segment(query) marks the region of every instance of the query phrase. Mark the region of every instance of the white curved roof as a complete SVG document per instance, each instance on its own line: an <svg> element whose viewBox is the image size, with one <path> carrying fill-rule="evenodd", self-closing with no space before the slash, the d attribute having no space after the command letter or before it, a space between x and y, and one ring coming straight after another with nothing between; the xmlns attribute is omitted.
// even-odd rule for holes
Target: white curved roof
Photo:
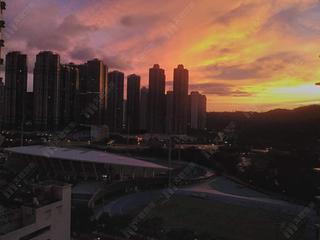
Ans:
<svg viewBox="0 0 320 240"><path fill-rule="evenodd" d="M158 164L129 157L99 151L88 149L66 148L59 147L38 145L28 146L8 148L5 149L6 152L19 154L40 157L45 158L64 159L62 160L79 161L93 163L100 163L114 165L134 167L147 168L156 169L169 170L169 168Z"/></svg>

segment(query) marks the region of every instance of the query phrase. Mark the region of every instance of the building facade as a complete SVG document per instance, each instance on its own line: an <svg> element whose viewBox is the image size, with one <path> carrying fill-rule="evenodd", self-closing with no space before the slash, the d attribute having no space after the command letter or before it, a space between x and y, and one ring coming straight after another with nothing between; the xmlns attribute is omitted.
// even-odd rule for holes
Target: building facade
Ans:
<svg viewBox="0 0 320 240"><path fill-rule="evenodd" d="M108 74L108 82L107 105L107 125L109 126L110 132L119 132L122 130L123 124L123 117L124 89L124 73L117 71L113 71L109 73Z"/></svg>
<svg viewBox="0 0 320 240"><path fill-rule="evenodd" d="M0 78L0 129L4 128L3 127L4 113L4 101L5 93L4 95L5 88L4 84L2 80L2 78Z"/></svg>
<svg viewBox="0 0 320 240"><path fill-rule="evenodd" d="M0 65L3 65L3 59L1 55L2 51L1 51L4 46L3 31L3 30L5 27L5 21L3 19L3 12L6 8L6 2L4 1L0 1Z"/></svg>
<svg viewBox="0 0 320 240"><path fill-rule="evenodd" d="M174 114L173 95L173 91L168 91L166 95L166 129L166 133L168 134L172 134L173 132L174 117L173 112Z"/></svg>
<svg viewBox="0 0 320 240"><path fill-rule="evenodd" d="M4 42L2 32L5 27L5 22L3 19L3 12L6 8L6 5L5 1L0 1L0 66L3 65L3 59L1 55L2 51L2 47L4 47ZM4 128L3 127L4 108L4 83L2 78L0 76L0 129Z"/></svg>
<svg viewBox="0 0 320 240"><path fill-rule="evenodd" d="M32 129L33 121L34 103L34 93L32 92L28 92L26 93L25 102L25 111L24 126L28 129Z"/></svg>
<svg viewBox="0 0 320 240"><path fill-rule="evenodd" d="M173 114L174 118L173 125L173 133L178 134L185 134L187 133L188 111L188 95L189 77L189 73L187 69L185 69L183 65L178 65L178 67L174 69L173 92Z"/></svg>
<svg viewBox="0 0 320 240"><path fill-rule="evenodd" d="M200 130L204 130L206 127L206 96L201 94L198 92L191 92L190 97L190 125L191 129Z"/></svg>
<svg viewBox="0 0 320 240"><path fill-rule="evenodd" d="M129 133L138 133L140 129L139 122L140 124L140 76L134 74L127 76L127 107L126 122L127 128Z"/></svg>
<svg viewBox="0 0 320 240"><path fill-rule="evenodd" d="M144 87L142 87L140 91L140 131L145 132L147 131L148 109L148 88Z"/></svg>
<svg viewBox="0 0 320 240"><path fill-rule="evenodd" d="M99 125L105 122L106 105L107 81L107 67L101 60L97 59L93 59L84 64L79 66L79 90L77 94L77 98L78 106L76 110L76 118L82 123L97 125Z"/></svg>
<svg viewBox="0 0 320 240"><path fill-rule="evenodd" d="M76 101L76 94L78 90L79 82L79 70L77 66L73 64L64 64L66 65L61 65L60 78L61 91L60 96L61 97L60 102L60 108L61 124L63 127L67 125L71 122L75 121L76 111L75 105L77 104Z"/></svg>
<svg viewBox="0 0 320 240"><path fill-rule="evenodd" d="M71 240L71 186L69 185L56 184L47 182L33 187L36 192L32 202L25 201L23 205L19 208L12 209L8 208L1 208L0 221L4 223L0 227L0 240L44 240L48 239L53 240Z"/></svg>
<svg viewBox="0 0 320 240"><path fill-rule="evenodd" d="M4 94L5 92L4 103L4 126L7 128L16 128L22 124L24 120L25 114L25 100L27 89L27 76L28 72L27 65L27 55L23 54L19 52L10 52L6 55L5 78L5 87Z"/></svg>
<svg viewBox="0 0 320 240"><path fill-rule="evenodd" d="M34 124L36 129L43 130L48 130L57 129L59 125L60 121L60 56L49 51L45 51L39 53L36 57L36 61L34 71L33 91L34 93Z"/></svg>
<svg viewBox="0 0 320 240"><path fill-rule="evenodd" d="M165 93L165 80L166 78L164 69L161 69L159 65L155 64L152 68L149 69L149 84L148 107L148 132L153 133L164 133L165 129L165 110L166 106Z"/></svg>

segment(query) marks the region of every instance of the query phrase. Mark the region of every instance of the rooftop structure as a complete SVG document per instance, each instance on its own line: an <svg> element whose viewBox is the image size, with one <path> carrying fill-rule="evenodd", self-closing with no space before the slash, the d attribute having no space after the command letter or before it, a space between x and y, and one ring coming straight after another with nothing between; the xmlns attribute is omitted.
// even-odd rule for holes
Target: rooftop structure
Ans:
<svg viewBox="0 0 320 240"><path fill-rule="evenodd" d="M110 183L118 181L122 182L130 180L156 178L167 174L170 169L164 166L151 162L114 154L83 148L84 149L43 146L39 146L35 145L33 146L17 147L4 149L8 155L8 159L5 166L12 171L17 173L17 179L13 182L19 182L26 177L32 176L37 172L41 179L52 179L66 181L72 180L79 181L83 181L95 180ZM7 199L14 198L15 190L20 187L11 185L1 192Z"/></svg>
<svg viewBox="0 0 320 240"><path fill-rule="evenodd" d="M87 149L64 148L58 147L54 147L38 145L33 146L17 147L9 148L5 149L6 152L11 153L34 156L37 157L48 158L61 159L71 161L77 161L91 163L101 163L111 165L123 166L156 169L169 170L167 167L157 164L132 158L109 153Z"/></svg>
<svg viewBox="0 0 320 240"><path fill-rule="evenodd" d="M17 207L6 207L0 206L0 240L22 240L33 239L70 240L71 206L71 186L54 182L45 182L43 183L32 186L33 191L28 194L24 194L21 200L22 204Z"/></svg>

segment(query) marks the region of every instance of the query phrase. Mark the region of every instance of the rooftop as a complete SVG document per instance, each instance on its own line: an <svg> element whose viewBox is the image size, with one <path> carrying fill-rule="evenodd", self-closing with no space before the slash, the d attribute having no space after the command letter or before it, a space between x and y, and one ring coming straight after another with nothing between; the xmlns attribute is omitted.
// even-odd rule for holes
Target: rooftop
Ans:
<svg viewBox="0 0 320 240"><path fill-rule="evenodd" d="M7 148L5 150L6 152L25 155L47 158L61 159L65 160L86 162L107 164L112 165L124 166L135 167L156 169L169 170L167 167L154 163L133 158L94 150L88 149L66 148L49 146L37 145L30 146Z"/></svg>

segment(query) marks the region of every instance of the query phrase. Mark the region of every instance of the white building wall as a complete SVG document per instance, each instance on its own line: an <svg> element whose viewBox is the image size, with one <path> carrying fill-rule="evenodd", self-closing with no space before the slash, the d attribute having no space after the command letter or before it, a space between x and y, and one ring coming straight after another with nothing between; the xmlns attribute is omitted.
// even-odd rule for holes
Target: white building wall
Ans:
<svg viewBox="0 0 320 240"><path fill-rule="evenodd" d="M24 207L23 210L25 212L35 211L35 222L29 225L6 234L2 236L0 236L0 240L17 240L30 234L35 233L39 230L43 229L50 226L50 229L42 232L30 239L35 240L70 240L71 214L71 187L68 185L64 186L54 187L57 192L61 188L60 192L62 200L53 203L36 209L32 208L28 208ZM23 219L24 222L29 220L27 219Z"/></svg>

